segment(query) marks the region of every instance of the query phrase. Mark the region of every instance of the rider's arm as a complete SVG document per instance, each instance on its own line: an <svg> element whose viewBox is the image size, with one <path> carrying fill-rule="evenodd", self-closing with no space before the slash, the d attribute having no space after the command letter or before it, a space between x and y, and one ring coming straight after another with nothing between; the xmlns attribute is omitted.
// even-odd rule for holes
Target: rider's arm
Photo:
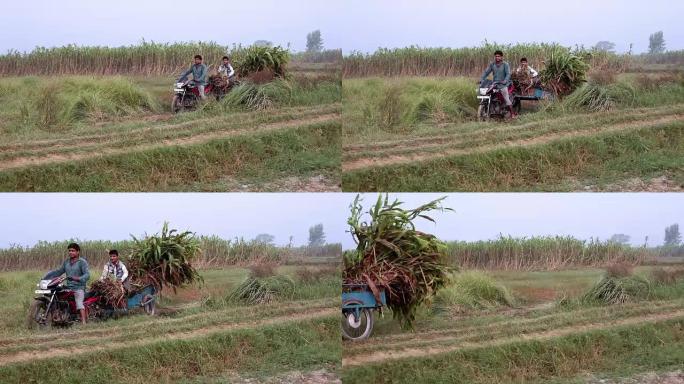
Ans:
<svg viewBox="0 0 684 384"><path fill-rule="evenodd" d="M82 259L80 264L81 274L80 276L76 276L78 282L87 282L90 277L89 268L87 262L83 259Z"/></svg>
<svg viewBox="0 0 684 384"><path fill-rule="evenodd" d="M504 63L504 72L505 76L503 82L505 83L503 84L508 84L510 81L511 75L510 70L510 66L507 64L509 63Z"/></svg>
<svg viewBox="0 0 684 384"><path fill-rule="evenodd" d="M192 73L192 67L191 67L185 71L179 76L179 80L180 80L187 77L188 75Z"/></svg>
<svg viewBox="0 0 684 384"><path fill-rule="evenodd" d="M65 271L64 262L60 267L60 268L50 271L42 278L46 280L49 279L50 279L61 276L61 275L65 273Z"/></svg>
<svg viewBox="0 0 684 384"><path fill-rule="evenodd" d="M122 282L126 280L128 276L128 271L125 265L120 260L119 264L120 263L123 273L121 280Z"/></svg>
<svg viewBox="0 0 684 384"><path fill-rule="evenodd" d="M480 83L482 83L488 76L492 71L492 67L493 66L489 65L481 77Z"/></svg>
<svg viewBox="0 0 684 384"><path fill-rule="evenodd" d="M232 65L228 64L227 67L227 77L232 77L234 74L235 73L233 68Z"/></svg>
<svg viewBox="0 0 684 384"><path fill-rule="evenodd" d="M201 68L201 73L199 74L199 78L195 79L194 78L195 82L204 83L206 83L207 66L205 65L203 65L199 68Z"/></svg>

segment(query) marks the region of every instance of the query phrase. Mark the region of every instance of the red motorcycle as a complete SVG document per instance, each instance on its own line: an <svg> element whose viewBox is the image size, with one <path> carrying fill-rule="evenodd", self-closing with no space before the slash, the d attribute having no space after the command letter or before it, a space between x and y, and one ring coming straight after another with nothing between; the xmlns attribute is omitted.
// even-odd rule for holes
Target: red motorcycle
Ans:
<svg viewBox="0 0 684 384"><path fill-rule="evenodd" d="M196 108L201 99L198 88L194 81L190 80L183 80L174 84L174 97L172 103L172 109L174 113L181 112L185 110L192 110ZM207 84L204 89L205 96L211 94L213 90L213 84Z"/></svg>
<svg viewBox="0 0 684 384"><path fill-rule="evenodd" d="M36 296L30 306L27 325L31 329L38 327L44 328L54 326L66 326L81 321L80 313L76 307L74 291L68 289L64 283L66 278L62 277L58 277L50 280L40 280L35 291ZM84 306L88 320L94 320L102 317L104 309L104 304L102 298L98 295L91 292L86 292L84 300Z"/></svg>
<svg viewBox="0 0 684 384"><path fill-rule="evenodd" d="M511 114L510 113L500 89L497 87L498 83L490 80L485 80L480 85L477 96L479 103L477 115L480 120L485 121L491 118L504 118ZM508 88L509 97L515 109L519 111L520 105L518 98L518 93L514 85L511 83Z"/></svg>

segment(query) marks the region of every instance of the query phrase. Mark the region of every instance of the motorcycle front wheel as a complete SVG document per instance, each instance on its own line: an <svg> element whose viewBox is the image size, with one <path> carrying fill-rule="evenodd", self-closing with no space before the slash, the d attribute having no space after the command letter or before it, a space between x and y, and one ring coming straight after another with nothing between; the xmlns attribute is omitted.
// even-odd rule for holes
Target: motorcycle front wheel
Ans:
<svg viewBox="0 0 684 384"><path fill-rule="evenodd" d="M172 102L172 109L173 113L177 113L181 112L184 108L181 98L179 95L175 95Z"/></svg>
<svg viewBox="0 0 684 384"><path fill-rule="evenodd" d="M50 322L47 318L47 304L43 301L38 300L34 300L31 304L29 310L27 321L27 329L49 328L51 326Z"/></svg>
<svg viewBox="0 0 684 384"><path fill-rule="evenodd" d="M482 122L488 121L489 117L487 113L487 106L484 104L479 104L477 114L479 122L480 121L484 121Z"/></svg>

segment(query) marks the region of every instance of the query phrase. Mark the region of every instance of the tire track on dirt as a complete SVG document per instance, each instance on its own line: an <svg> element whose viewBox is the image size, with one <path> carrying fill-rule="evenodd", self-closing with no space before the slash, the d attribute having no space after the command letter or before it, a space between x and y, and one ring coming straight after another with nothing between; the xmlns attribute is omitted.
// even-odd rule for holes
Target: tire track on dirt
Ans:
<svg viewBox="0 0 684 384"><path fill-rule="evenodd" d="M47 350L20 352L12 355L0 357L0 367L12 364L42 360L53 358L66 357L87 353L99 352L134 347L140 347L158 342L186 340L203 337L230 331L242 330L309 320L336 315L339 310L335 308L326 308L313 310L299 311L294 314L246 322L222 324L204 328L178 332L171 331L165 335L146 338L141 338L128 342L109 342L105 345L89 345L81 347L55 348Z"/></svg>
<svg viewBox="0 0 684 384"><path fill-rule="evenodd" d="M445 134L441 129L419 135L393 140L387 140L368 143L360 143L343 145L344 154L353 154L366 151L378 151L400 147L408 147L423 143L436 143L456 140L460 141L465 137L475 137L495 133L502 133L519 131L550 126L549 121L532 121L517 125L507 124L503 126L482 128L480 124L457 125L455 130ZM562 117L550 121L556 126L563 124L576 124L578 120L588 120L593 125L605 123L612 124L633 119L642 119L666 115L671 115L684 112L684 103L683 105L638 109L626 111L617 111L610 113L605 112L584 114Z"/></svg>
<svg viewBox="0 0 684 384"><path fill-rule="evenodd" d="M85 160L95 158L99 158L149 150L172 146L186 146L204 143L218 139L234 137L246 134L254 134L263 133L297 127L304 127L337 120L341 117L339 113L332 113L325 115L321 115L306 119L289 120L284 122L262 124L252 129L235 130L223 132L214 131L209 133L182 138L170 139L159 141L153 144L148 144L135 145L124 148L103 148L99 151L94 153L50 154L43 156L38 156L18 157L11 160L0 163L0 171L39 165Z"/></svg>
<svg viewBox="0 0 684 384"><path fill-rule="evenodd" d="M138 129L124 130L117 130L101 134L102 127L112 127L129 124L134 124L147 121L146 119L131 121L100 124L96 134L81 134L85 132L74 133L74 136L35 140L14 142L4 144L0 144L1 151L23 148L47 148L53 146L59 146L68 143L81 144L91 142L101 142L111 138L123 136L137 135L157 131L169 132L195 128L199 125L234 121L242 121L246 124L258 122L263 112L241 112L236 114L205 117L201 117L191 120L175 122L167 122ZM270 112L268 117L277 119L290 120L294 118L303 118L312 115L339 113L340 104L328 104L311 107L294 107L278 109Z"/></svg>
<svg viewBox="0 0 684 384"><path fill-rule="evenodd" d="M7 348L19 344L24 345L28 344L37 345L76 338L83 340L92 338L96 339L110 334L114 331L118 333L125 332L134 332L143 330L153 325L159 327L178 323L185 324L191 321L205 318L209 316L220 316L224 314L251 316L271 316L283 313L291 313L294 305L314 309L330 308L339 306L334 299L316 299L277 304L269 307L269 312L261 311L253 307L240 307L186 314L179 316L167 318L157 317L147 317L143 320L130 324L99 328L58 330L39 334L0 339L0 348Z"/></svg>
<svg viewBox="0 0 684 384"><path fill-rule="evenodd" d="M639 310L622 313L601 313L596 316L578 316L578 312L566 313L560 313L553 317L531 319L535 321L523 321L499 322L495 324L465 329L454 329L453 332L438 334L431 334L427 332L421 332L418 340L414 334L412 337L398 340L378 339L366 344L353 344L344 350L346 352L367 353L377 349L398 349L402 347L415 347L429 345L452 345L458 341L475 342L483 338L487 339L509 337L516 333L524 334L541 332L562 327L573 326L579 326L609 320L618 316L625 318L641 317L656 314L665 310L684 310L680 304L653 308L647 308L644 312Z"/></svg>
<svg viewBox="0 0 684 384"><path fill-rule="evenodd" d="M364 158L342 163L342 171L352 171L365 168L377 167L425 161L440 158L459 156L488 152L511 147L522 148L546 144L561 139L577 137L587 137L599 134L658 127L673 123L684 122L684 115L678 114L674 116L669 116L646 122L638 121L627 123L622 123L586 130L576 130L559 133L544 134L531 138L507 141L502 143L476 146L466 149L454 149L436 153L420 153L420 147L416 148L416 154L390 155L380 158Z"/></svg>
<svg viewBox="0 0 684 384"><path fill-rule="evenodd" d="M615 319L607 323L595 323L587 325L565 327L543 332L531 333L513 337L509 337L485 341L473 342L467 342L457 345L442 347L406 348L394 351L383 351L346 357L342 358L342 366L346 367L379 363L390 360L396 360L410 358L421 358L441 354L474 349L495 347L517 342L534 341L543 341L579 333L597 330L604 330L619 327L661 322L680 318L684 318L684 310L645 316L638 316L620 319Z"/></svg>

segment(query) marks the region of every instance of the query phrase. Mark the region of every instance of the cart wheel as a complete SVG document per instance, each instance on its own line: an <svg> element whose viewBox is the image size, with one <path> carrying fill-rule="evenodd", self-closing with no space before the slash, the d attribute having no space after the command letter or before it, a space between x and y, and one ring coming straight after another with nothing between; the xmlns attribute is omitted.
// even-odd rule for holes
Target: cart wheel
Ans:
<svg viewBox="0 0 684 384"><path fill-rule="evenodd" d="M350 340L360 340L367 339L370 335L372 331L374 321L372 311L367 308L363 308L360 312L358 319L354 317L354 311L343 311L342 314L341 326L343 338Z"/></svg>
<svg viewBox="0 0 684 384"><path fill-rule="evenodd" d="M143 306L143 308L146 314L152 316L156 315L155 314L156 306L156 300L153 296L149 295L145 295L143 298L143 302L149 302Z"/></svg>

